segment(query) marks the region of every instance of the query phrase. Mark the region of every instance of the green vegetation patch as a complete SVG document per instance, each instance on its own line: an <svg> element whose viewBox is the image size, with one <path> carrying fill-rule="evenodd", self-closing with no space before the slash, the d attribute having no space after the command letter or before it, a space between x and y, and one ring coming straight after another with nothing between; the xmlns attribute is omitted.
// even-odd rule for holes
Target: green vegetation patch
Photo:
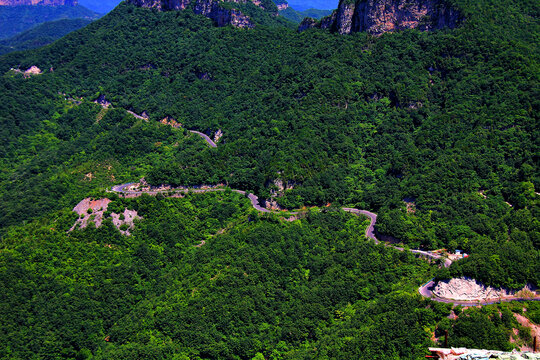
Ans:
<svg viewBox="0 0 540 360"><path fill-rule="evenodd" d="M0 342L9 345L0 349L0 358L39 358L60 353L67 358L90 356L99 359L120 359L135 354L146 358L153 354L162 359L175 359L182 355L194 358L222 358L249 359L260 353L277 359L331 353L346 357L351 353L367 353L362 358L373 358L373 349L380 347L378 360L397 352L401 358L414 359L425 353L428 336L423 327L433 325L438 316L425 309L429 303L413 293L430 265L409 255L374 244L362 236L367 219L340 212L310 213L302 220L283 222L273 215L261 216L253 212L247 200L231 192L205 194L191 194L182 199L144 196L134 199L122 199L112 196L111 209L128 207L143 216L130 237L122 236L108 219L100 229L89 227L83 231L66 232L77 217L68 211L62 211L22 227L12 228L2 240L0 247L0 281L3 297L0 307ZM339 332L364 335L337 342ZM384 323L383 318L400 319L404 327Z"/></svg>

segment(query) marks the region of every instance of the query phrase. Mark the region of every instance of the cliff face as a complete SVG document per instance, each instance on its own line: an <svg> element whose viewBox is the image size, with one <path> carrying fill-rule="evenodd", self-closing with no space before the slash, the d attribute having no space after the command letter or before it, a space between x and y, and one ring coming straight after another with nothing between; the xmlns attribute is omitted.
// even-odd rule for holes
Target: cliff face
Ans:
<svg viewBox="0 0 540 360"><path fill-rule="evenodd" d="M56 6L61 6L65 5L70 6L74 6L78 5L77 0L0 0L0 6L14 6L33 5Z"/></svg>
<svg viewBox="0 0 540 360"><path fill-rule="evenodd" d="M128 2L140 7L155 8L163 11L176 10L183 10L189 7L197 14L203 15L211 19L219 26L223 26L230 25L241 28L253 28L254 24L249 17L238 10L225 8L220 5L223 1L217 0L128 0ZM225 2L242 3L246 3L250 2L259 7L263 8L260 1L256 0L229 0Z"/></svg>
<svg viewBox="0 0 540 360"><path fill-rule="evenodd" d="M459 12L446 4L445 0L340 0L338 8L332 15L317 22L312 19L305 19L300 26L300 31L315 27L326 29L343 34L365 31L374 35L406 29L416 28L425 31L440 29L446 27L452 28L456 27L460 20Z"/></svg>

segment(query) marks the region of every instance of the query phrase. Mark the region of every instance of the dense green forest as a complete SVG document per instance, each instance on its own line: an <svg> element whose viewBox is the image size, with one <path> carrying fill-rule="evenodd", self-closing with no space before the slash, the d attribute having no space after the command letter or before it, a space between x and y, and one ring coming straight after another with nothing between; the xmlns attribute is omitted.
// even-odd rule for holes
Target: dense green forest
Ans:
<svg viewBox="0 0 540 360"><path fill-rule="evenodd" d="M67 232L78 216L68 210L53 212L47 217L10 230L3 238L0 254L0 319L0 359L263 359L419 359L425 354L431 337L450 332L451 345L512 350L509 335L513 327L521 330L523 341L530 342L526 329L519 326L513 316L527 306L527 316L538 322L539 303L488 306L481 309L453 310L459 317L455 320L448 320L451 306L424 299L416 292L417 285L434 270L428 263L365 239L362 231L368 220L335 210L309 213L302 219L286 223L276 215L257 215L246 200L231 192L205 194L191 194L181 199L144 196L134 199L123 199L110 195L109 211L136 210L141 217L131 237L122 236L108 219L99 230L91 226L83 231ZM204 239L205 246L196 247Z"/></svg>
<svg viewBox="0 0 540 360"><path fill-rule="evenodd" d="M260 216L252 211L247 200L231 193L189 195L182 199L168 199L145 196L130 201L112 197L111 210L127 208L136 210L142 217L131 237L122 236L108 220L102 227L66 233L77 217L68 211L60 211L25 226L12 228L4 238L1 258L0 285L3 289L0 310L2 323L0 359L47 358L51 354L68 359L251 359L261 355L271 359L308 359L317 357L339 359L417 359L425 354L430 334L439 322L440 332L453 325L448 319L449 305L430 303L414 293L417 285L430 271L430 265L405 253L375 245L363 238L361 229L367 225L366 219L335 211L310 213L303 219L291 223L282 221L275 215ZM468 334L468 329L476 325L467 317L457 319L453 336L456 344L465 331L467 345L511 348L507 335L515 320L504 318L505 324L493 323L489 315L497 310L474 311L474 319L488 327L482 334ZM207 245L195 247L203 239Z"/></svg>
<svg viewBox="0 0 540 360"><path fill-rule="evenodd" d="M451 272L474 276L490 284L519 287L528 281L538 283L540 231L537 191L540 187L537 157L539 147L537 54L535 36L538 32L534 2L455 2L468 19L459 29L425 33L412 30L374 38L363 33L342 37L318 30L298 33L275 24L250 30L213 27L210 20L184 12L156 12L123 4L104 18L42 50L4 57L0 67L5 72L16 63L23 68L35 65L55 71L30 80L6 79L19 89L39 83L53 91L94 99L102 94L117 107L149 112L152 121L171 116L186 126L211 134L221 128L224 133L219 149L180 150L167 157L156 158L144 171L150 182L189 185L224 182L235 188L250 190L265 198L271 193L267 184L278 177L297 185L277 200L288 209L305 205L346 204L379 212L378 232L392 236L412 247L463 249L471 254L469 259L455 266ZM50 194L35 190L31 196L50 202ZM15 94L3 91L4 103L13 103ZM406 212L404 198L413 203L413 211ZM20 185L27 189L34 180L26 179Z"/></svg>
<svg viewBox="0 0 540 360"><path fill-rule="evenodd" d="M64 19L84 19L91 20L99 18L100 15L82 6L0 6L0 40L12 37L19 33L23 32L43 23Z"/></svg>
<svg viewBox="0 0 540 360"><path fill-rule="evenodd" d="M60 20L44 23L22 33L16 35L8 39L0 40L0 55L15 51L19 51L31 49L43 46L49 44L73 31L84 27L89 24L92 20L82 19L63 19Z"/></svg>
<svg viewBox="0 0 540 360"><path fill-rule="evenodd" d="M448 329L452 346L509 349L512 327L530 342L511 314L520 313L539 323L539 304L503 304L455 311L457 320L448 319L451 306L424 299L416 292L419 285L434 277L471 276L490 285L517 288L540 281L540 217L538 37L538 6L534 1L486 0L453 0L467 20L457 29L428 33L411 30L374 37L364 33L341 36L317 29L299 33L289 23L248 5L238 5L258 22L255 29L218 28L208 19L188 11L159 12L123 4L104 17L43 48L0 56L0 358L11 359L421 359L432 340ZM295 186L276 199L286 209L332 204L323 211L309 211L297 221L283 221L278 214L257 215L247 200L235 193L188 194L184 199L145 196L124 200L104 191L114 185L135 181L144 176L150 183L190 186L221 183L269 198L276 178ZM108 219L100 229L66 232L78 218L71 210L83 197L111 197L111 209L135 209L141 217L131 237L122 236ZM377 232L413 248L464 250L471 255L442 271L409 254L374 244L363 236L368 220L337 210L346 205L378 213ZM185 129L224 134L214 149ZM9 69L35 66L45 73L28 78ZM168 116L184 125L178 129L157 122ZM113 104L107 110L91 102L103 96ZM124 110L149 113L149 121L137 119Z"/></svg>

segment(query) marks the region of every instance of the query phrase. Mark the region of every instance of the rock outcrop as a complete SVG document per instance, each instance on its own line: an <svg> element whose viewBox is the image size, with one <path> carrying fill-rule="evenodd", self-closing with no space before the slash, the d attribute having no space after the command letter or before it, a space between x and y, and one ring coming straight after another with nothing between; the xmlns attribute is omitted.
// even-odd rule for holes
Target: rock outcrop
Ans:
<svg viewBox="0 0 540 360"><path fill-rule="evenodd" d="M53 6L74 6L78 5L78 0L0 0L0 6L30 6L34 5Z"/></svg>
<svg viewBox="0 0 540 360"><path fill-rule="evenodd" d="M285 10L289 8L289 5L287 1L280 0L278 1L274 1L279 11L281 11Z"/></svg>
<svg viewBox="0 0 540 360"><path fill-rule="evenodd" d="M174 128L180 128L184 125L183 124L178 122L177 120L170 116L167 116L161 120L160 123L170 126Z"/></svg>
<svg viewBox="0 0 540 360"><path fill-rule="evenodd" d="M26 78L33 76L42 74L42 73L41 69L36 66L32 66L24 72L25 79Z"/></svg>
<svg viewBox="0 0 540 360"><path fill-rule="evenodd" d="M319 21L309 18L304 19L300 25L299 31L315 28L329 29L340 34L349 34L357 32L367 32L374 35L401 30L414 28L423 31L427 31L444 28L455 28L461 20L459 12L446 3L447 0L340 0L338 9L331 15Z"/></svg>
<svg viewBox="0 0 540 360"><path fill-rule="evenodd" d="M260 1L256 0L229 0L225 1L215 0L129 0L127 2L139 7L154 8L162 11L181 10L190 8L197 14L203 15L213 20L217 26L222 26L231 25L240 28L253 28L254 24L250 18L237 9L227 8L221 5L223 2L244 4L249 3L264 9Z"/></svg>
<svg viewBox="0 0 540 360"><path fill-rule="evenodd" d="M496 299L506 295L504 290L492 288L479 283L473 279L461 278L457 278L447 281L443 281L438 283L432 293L441 298L464 301L479 301L491 299Z"/></svg>
<svg viewBox="0 0 540 360"><path fill-rule="evenodd" d="M86 198L76 205L73 211L79 214L79 218L68 232L78 229L84 229L92 223L94 223L96 228L101 227L105 219L107 210L111 200L107 199L108 198L95 200L90 198ZM126 208L123 213L118 214L114 213L110 213L110 216L114 225L123 235L130 236L135 224L135 220L139 220L142 219L135 210L130 210Z"/></svg>

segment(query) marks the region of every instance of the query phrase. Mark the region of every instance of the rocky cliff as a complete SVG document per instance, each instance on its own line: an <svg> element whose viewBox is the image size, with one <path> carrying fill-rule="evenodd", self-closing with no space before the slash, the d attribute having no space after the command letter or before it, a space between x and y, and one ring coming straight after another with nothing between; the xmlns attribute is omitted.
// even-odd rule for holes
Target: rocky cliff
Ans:
<svg viewBox="0 0 540 360"><path fill-rule="evenodd" d="M61 6L65 5L70 6L74 6L78 5L78 0L0 0L0 6L14 6L33 5L56 6Z"/></svg>
<svg viewBox="0 0 540 360"><path fill-rule="evenodd" d="M301 23L299 29L301 31L311 28L321 28L344 34L348 34L356 32L367 32L378 36L382 33L414 28L424 31L439 29L446 27L452 28L456 27L460 20L460 15L458 11L447 4L446 0L340 0L338 8L333 14L319 21L308 18Z"/></svg>
<svg viewBox="0 0 540 360"><path fill-rule="evenodd" d="M242 4L251 3L260 8L265 9L261 1L257 0L229 0L225 1L219 0L127 0L127 2L140 7L155 8L163 11L176 10L182 10L190 8L197 14L203 15L213 20L217 26L223 26L230 25L241 28L253 28L254 24L250 18L238 10L223 6L222 3L238 3Z"/></svg>

